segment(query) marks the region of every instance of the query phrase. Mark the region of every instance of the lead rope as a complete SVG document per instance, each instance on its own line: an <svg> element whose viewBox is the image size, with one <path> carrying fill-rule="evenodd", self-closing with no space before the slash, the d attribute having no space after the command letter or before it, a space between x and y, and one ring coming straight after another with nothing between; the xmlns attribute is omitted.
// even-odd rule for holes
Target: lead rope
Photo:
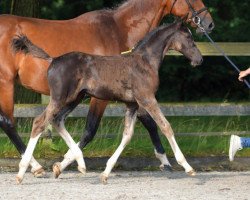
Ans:
<svg viewBox="0 0 250 200"><path fill-rule="evenodd" d="M197 16L193 18L193 21L200 29L205 35L211 43L214 48L218 50L231 65L239 74L240 72L239 68L233 63L233 62L226 54L212 39L208 34L204 28L202 26L200 22L201 22L200 18ZM250 85L248 81L245 79L243 79L244 83L247 85L248 89L250 89Z"/></svg>

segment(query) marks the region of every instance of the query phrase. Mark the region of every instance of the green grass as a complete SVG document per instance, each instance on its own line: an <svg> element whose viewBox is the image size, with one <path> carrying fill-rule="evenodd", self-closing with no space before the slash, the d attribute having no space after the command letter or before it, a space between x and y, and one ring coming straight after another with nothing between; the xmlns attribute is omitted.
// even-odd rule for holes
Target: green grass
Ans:
<svg viewBox="0 0 250 200"><path fill-rule="evenodd" d="M227 132L250 131L250 117L220 117L168 117L168 119L176 133L197 133L196 137L188 136L177 136L177 141L181 149L186 156L218 156L227 155L228 149L229 136L204 136L201 134L208 132ZM110 156L118 146L122 137L124 118L109 118L105 117L101 122L96 137L83 151L85 157L95 157ZM140 122L136 122L135 133L130 144L127 146L122 155L125 156L137 156L154 157L153 147L147 132ZM35 157L40 158L50 158L59 157L66 153L68 148L62 139L55 133L52 140L41 138L35 152ZM20 157L14 146L11 143L8 138L0 137L0 158L13 157ZM66 126L69 132L74 133L82 133L85 125L85 119L68 118L66 122ZM31 119L18 119L17 124L18 132L22 133L31 131L32 121ZM173 156L172 150L170 148L166 139L161 135L163 145L168 155ZM249 156L250 151L244 150L239 153L240 156ZM75 140L78 141L81 135L74 135ZM28 141L28 137L24 138L26 144Z"/></svg>

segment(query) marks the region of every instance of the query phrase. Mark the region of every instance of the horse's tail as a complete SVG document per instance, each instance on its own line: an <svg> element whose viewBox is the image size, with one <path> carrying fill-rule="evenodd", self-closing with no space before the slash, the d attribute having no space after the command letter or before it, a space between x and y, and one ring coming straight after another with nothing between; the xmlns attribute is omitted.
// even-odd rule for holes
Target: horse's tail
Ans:
<svg viewBox="0 0 250 200"><path fill-rule="evenodd" d="M22 35L20 35L18 36L12 40L12 49L14 52L15 53L21 52L25 54L30 54L35 57L39 58L44 59L50 62L54 59L48 55L44 50L37 46L32 43L27 37L28 36Z"/></svg>

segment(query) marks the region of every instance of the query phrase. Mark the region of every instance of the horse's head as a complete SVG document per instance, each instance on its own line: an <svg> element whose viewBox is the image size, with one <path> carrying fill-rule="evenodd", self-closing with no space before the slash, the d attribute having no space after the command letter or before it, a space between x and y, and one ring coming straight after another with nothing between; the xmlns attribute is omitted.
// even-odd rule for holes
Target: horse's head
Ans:
<svg viewBox="0 0 250 200"><path fill-rule="evenodd" d="M180 22L179 22L175 24L177 29L176 31L173 35L171 40L170 49L176 50L177 51L181 53L191 61L191 65L194 66L200 65L202 63L203 59L200 51L197 47L193 39L191 31L184 25Z"/></svg>
<svg viewBox="0 0 250 200"><path fill-rule="evenodd" d="M183 18L186 16L188 16L186 20L186 22L191 24L191 26L196 27L197 27L196 31L198 32L196 33L202 33L202 31L199 27L198 25L201 25L204 29L205 31L209 33L213 30L215 26L212 18L208 10L205 6L202 0L165 0L166 4L165 15L169 13L179 17Z"/></svg>

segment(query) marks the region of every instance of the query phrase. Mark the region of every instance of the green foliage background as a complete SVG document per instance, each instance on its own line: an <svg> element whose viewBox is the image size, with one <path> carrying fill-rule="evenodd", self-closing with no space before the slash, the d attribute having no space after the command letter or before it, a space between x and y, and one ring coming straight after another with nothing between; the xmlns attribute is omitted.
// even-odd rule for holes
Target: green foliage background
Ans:
<svg viewBox="0 0 250 200"><path fill-rule="evenodd" d="M204 57L204 61L203 65L197 68L192 68L184 57L166 57L160 73L161 84L157 96L160 101L197 102L203 101L212 102L229 102L248 101L250 96L249 90L241 83L237 79L238 75L222 57ZM205 5L209 8L215 22L216 26L211 36L215 41L226 42L250 42L250 14L249 10L250 6L249 0L230 0L225 1L217 0L204 0ZM52 19L67 19L72 18L89 11L106 8L113 8L123 2L122 0L44 0L40 0L41 10L41 18ZM24 92L18 87L17 89L16 102L40 102L39 96L28 92ZM243 70L250 66L250 61L249 57L232 57L232 60ZM11 0L0 0L0 13L10 13ZM195 36L195 41L208 41L203 37ZM172 17L166 17L162 22L172 22Z"/></svg>

